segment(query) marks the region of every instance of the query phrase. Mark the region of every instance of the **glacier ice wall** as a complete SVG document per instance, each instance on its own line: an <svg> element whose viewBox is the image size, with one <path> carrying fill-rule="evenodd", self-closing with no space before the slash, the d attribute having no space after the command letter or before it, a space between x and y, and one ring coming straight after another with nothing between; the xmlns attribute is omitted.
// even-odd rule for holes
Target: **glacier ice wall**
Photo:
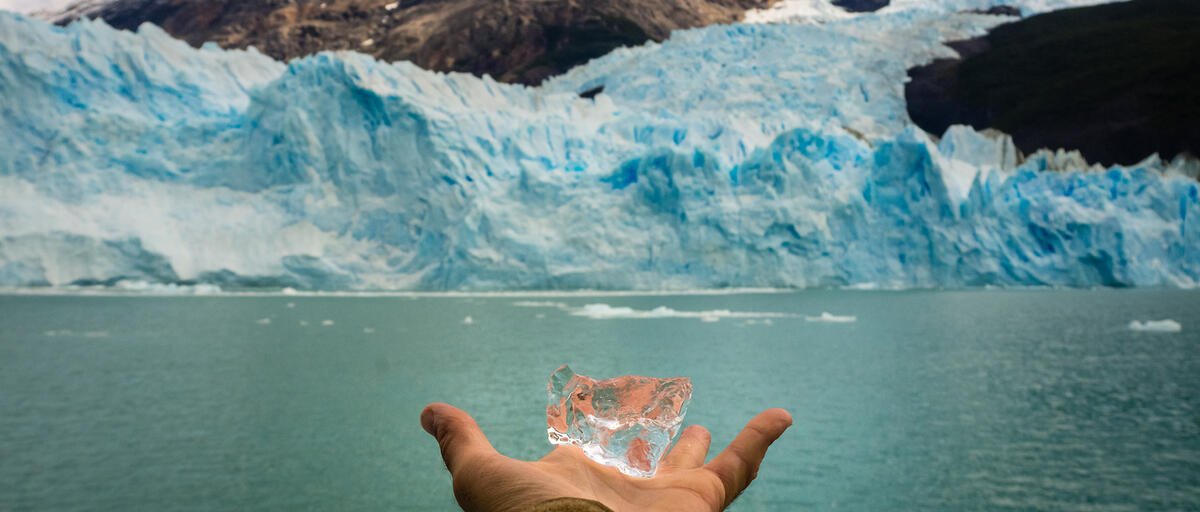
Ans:
<svg viewBox="0 0 1200 512"><path fill-rule="evenodd" d="M733 25L678 32L661 44L619 50L533 89L465 75L430 73L407 63L385 64L355 53L326 53L284 64L251 52L191 48L149 25L132 34L87 21L62 28L0 12L0 286L109 284L122 280L332 289L701 288L720 287L1062 285L1195 286L1200 278L1200 203L1197 182L1156 158L1128 168L1090 168L1076 154L1044 151L1023 160L1006 137L956 127L935 142L906 118L902 89L907 67L953 53L939 41L978 35L1003 18L915 10L814 25ZM576 93L599 84L605 91L591 101Z"/></svg>

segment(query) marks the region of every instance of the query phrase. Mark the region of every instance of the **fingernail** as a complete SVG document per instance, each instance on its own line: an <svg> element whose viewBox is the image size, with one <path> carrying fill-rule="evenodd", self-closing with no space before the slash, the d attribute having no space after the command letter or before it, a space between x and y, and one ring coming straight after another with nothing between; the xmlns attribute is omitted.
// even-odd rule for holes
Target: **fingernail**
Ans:
<svg viewBox="0 0 1200 512"><path fill-rule="evenodd" d="M421 424L424 430L431 435L436 435L437 416L433 408L427 407L422 413L420 417Z"/></svg>

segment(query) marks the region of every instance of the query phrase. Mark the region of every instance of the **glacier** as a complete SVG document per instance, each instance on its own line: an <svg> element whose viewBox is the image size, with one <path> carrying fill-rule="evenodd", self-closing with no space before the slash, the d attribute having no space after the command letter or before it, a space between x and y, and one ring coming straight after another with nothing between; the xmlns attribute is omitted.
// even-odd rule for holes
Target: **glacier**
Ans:
<svg viewBox="0 0 1200 512"><path fill-rule="evenodd" d="M61 28L13 13L0 13L0 287L110 285L126 282L337 290L684 289L736 287L1195 286L1200 282L1200 194L1194 161L1149 159L1134 166L1100 168L1062 149L1021 156L1005 135L956 126L938 138L922 132L907 118L902 91L908 67L955 54L941 42L979 35L1007 18L925 9L911 9L814 24L734 24L676 32L666 42L615 51L535 88L503 84L486 77L428 72L407 63L382 63L357 53L323 53L282 64L256 52L190 47L148 24L131 34L88 20ZM586 100L577 93L601 85L604 93Z"/></svg>

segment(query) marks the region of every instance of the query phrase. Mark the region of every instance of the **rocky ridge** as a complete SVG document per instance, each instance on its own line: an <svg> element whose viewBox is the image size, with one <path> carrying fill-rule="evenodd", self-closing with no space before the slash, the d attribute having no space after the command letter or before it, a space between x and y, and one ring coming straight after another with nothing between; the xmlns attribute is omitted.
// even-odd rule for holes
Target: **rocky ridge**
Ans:
<svg viewBox="0 0 1200 512"><path fill-rule="evenodd" d="M144 22L155 23L172 35L198 47L209 40L225 48L253 47L277 59L285 60L327 50L354 50L387 61L408 60L426 69L487 74L503 82L535 84L619 47L666 39L672 30L738 21L747 9L768 7L774 0L259 0L118 0L106 3L83 3L50 17L58 24L65 24L80 18L100 18L117 28L135 29Z"/></svg>

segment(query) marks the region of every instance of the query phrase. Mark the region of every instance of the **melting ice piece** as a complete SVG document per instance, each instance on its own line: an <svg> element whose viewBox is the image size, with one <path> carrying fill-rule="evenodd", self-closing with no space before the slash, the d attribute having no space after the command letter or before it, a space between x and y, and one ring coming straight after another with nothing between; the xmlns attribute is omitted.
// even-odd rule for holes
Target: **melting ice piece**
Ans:
<svg viewBox="0 0 1200 512"><path fill-rule="evenodd" d="M1179 332L1183 329L1181 324L1171 319L1166 319L1162 320L1151 320L1143 322L1136 320L1130 322L1129 329L1138 331L1161 332Z"/></svg>
<svg viewBox="0 0 1200 512"><path fill-rule="evenodd" d="M568 366L562 366L551 375L548 387L547 419L549 440L554 444L572 444L580 447L589 458L603 464L614 466L627 475L649 478L655 474L658 464L678 432L691 396L690 378L652 378L636 376L626 376L600 381L574 373Z"/></svg>

